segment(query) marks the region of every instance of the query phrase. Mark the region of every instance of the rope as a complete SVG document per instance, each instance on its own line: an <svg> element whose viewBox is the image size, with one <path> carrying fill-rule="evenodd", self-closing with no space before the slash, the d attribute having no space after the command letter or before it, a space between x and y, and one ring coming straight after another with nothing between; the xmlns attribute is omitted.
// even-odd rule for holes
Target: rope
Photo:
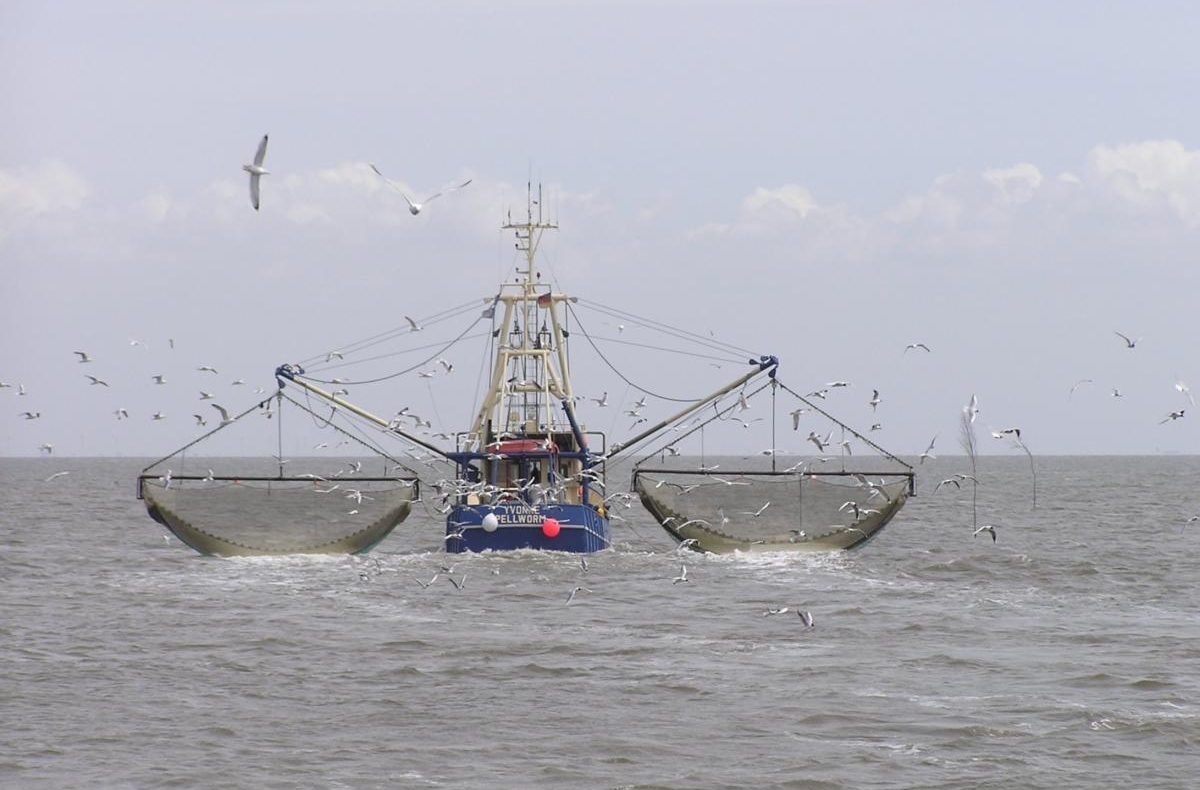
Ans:
<svg viewBox="0 0 1200 790"><path fill-rule="evenodd" d="M326 421L327 425L340 433L348 439L356 442L365 448L404 469L411 474L419 478L419 473L400 460L368 440L355 435L349 431L333 423L332 418ZM313 413L308 408L281 391L279 396L301 409ZM345 417L356 418L356 415L339 412Z"/></svg>
<svg viewBox="0 0 1200 790"><path fill-rule="evenodd" d="M217 432L241 419L248 414L259 408L270 399L269 397L251 406L228 422L220 425L181 447L172 453L155 461L143 469L143 474L147 473L151 469L163 462L178 455L185 453L189 449Z"/></svg>
<svg viewBox="0 0 1200 790"><path fill-rule="evenodd" d="M707 338L697 333L671 326L653 319L644 318L612 307L581 298L580 303L612 317L638 322L643 325L651 326L681 339L688 339L710 348L715 348L728 352L735 352L739 355L747 355L754 356L755 352L729 344L711 337Z"/></svg>
<svg viewBox="0 0 1200 790"><path fill-rule="evenodd" d="M583 334L593 349L604 363L626 384L644 394L667 401L685 403L701 400L703 396L686 398L670 397L656 393L633 382L616 368L596 345L595 341L583 326L577 314L568 301L567 306L568 312L574 317L579 330Z"/></svg>
<svg viewBox="0 0 1200 790"><path fill-rule="evenodd" d="M740 364L743 360L739 358L734 358L727 356L718 356L679 349L671 349L647 343L642 343L614 338L602 338L605 342L624 345L639 348L651 349L656 351L692 357L705 360L714 360L732 364Z"/></svg>
<svg viewBox="0 0 1200 790"><path fill-rule="evenodd" d="M470 330L483 319L480 315L461 333L438 350L415 365L403 370L377 378L354 381L342 381L336 382L320 379L310 376L305 376L310 380L318 383L329 384L340 384L353 386L377 383L389 380L411 372L427 364L438 357L465 337Z"/></svg>
<svg viewBox="0 0 1200 790"><path fill-rule="evenodd" d="M404 334L412 334L413 331L409 325L405 324L335 349L340 352L347 352L352 353ZM444 320L448 320L478 304L478 300L473 300L458 306L453 307L423 319L418 323L433 325ZM328 358L332 353L331 351L323 354L318 354L301 361L302 366L319 360Z"/></svg>
<svg viewBox="0 0 1200 790"><path fill-rule="evenodd" d="M800 395L779 381L779 386L815 411L822 415L869 446L877 451L882 455L902 465L907 469L911 471L913 467L893 454L876 444L868 438L830 414L806 398Z"/></svg>
<svg viewBox="0 0 1200 790"><path fill-rule="evenodd" d="M327 371L334 371L346 367L363 364L405 355L439 346L441 341L436 342L375 355L375 356L352 360L330 365L323 365L309 369L312 373L323 373ZM462 339L473 339L479 337L484 337L482 333L475 335L468 335Z"/></svg>
<svg viewBox="0 0 1200 790"><path fill-rule="evenodd" d="M685 432L673 438L665 444L643 456L634 463L633 470L636 472L642 464L664 451L666 447L676 444L696 432L701 431L709 424L715 421L728 421L722 415L726 414L734 409L738 404L733 403L721 410L714 401L715 415L699 422ZM771 386L771 380L764 383L756 389L750 392L751 398L767 386ZM703 464L704 451L702 441L701 455Z"/></svg>

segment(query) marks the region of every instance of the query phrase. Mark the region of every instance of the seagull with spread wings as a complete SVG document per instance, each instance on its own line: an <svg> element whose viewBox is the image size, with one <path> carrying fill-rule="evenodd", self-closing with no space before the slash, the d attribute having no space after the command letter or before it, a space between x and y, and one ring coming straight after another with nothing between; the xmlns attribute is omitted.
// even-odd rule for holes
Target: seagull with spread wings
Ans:
<svg viewBox="0 0 1200 790"><path fill-rule="evenodd" d="M260 177L270 173L262 167L268 143L268 135L264 135L257 148L253 163L243 165L243 170L249 173L249 183L251 202L254 209L259 211L260 203Z"/></svg>
<svg viewBox="0 0 1200 790"><path fill-rule="evenodd" d="M989 533L994 543L997 541L996 529L994 525L983 525L974 530L973 537L977 537L983 533Z"/></svg>
<svg viewBox="0 0 1200 790"><path fill-rule="evenodd" d="M1142 338L1133 339L1121 333L1114 330L1114 333L1123 340L1126 345L1126 348L1131 349L1135 348L1136 345Z"/></svg>
<svg viewBox="0 0 1200 790"><path fill-rule="evenodd" d="M429 202L440 196L463 188L470 184L473 179L469 179L462 183L445 187L419 202L414 202L401 187L391 181L372 163L368 163L373 171L390 186L400 193L405 200L412 215L418 215Z"/></svg>
<svg viewBox="0 0 1200 790"><path fill-rule="evenodd" d="M1176 375L1175 388L1177 390L1188 398L1189 402L1192 406L1196 406L1188 385L1184 382Z"/></svg>

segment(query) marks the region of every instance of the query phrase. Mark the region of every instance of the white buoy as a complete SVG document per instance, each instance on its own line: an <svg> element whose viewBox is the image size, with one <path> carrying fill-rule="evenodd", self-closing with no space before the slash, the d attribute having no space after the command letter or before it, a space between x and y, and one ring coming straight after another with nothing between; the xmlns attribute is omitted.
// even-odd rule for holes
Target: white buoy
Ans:
<svg viewBox="0 0 1200 790"><path fill-rule="evenodd" d="M485 532L492 533L498 528L499 521L494 513L488 513L482 520L482 527Z"/></svg>

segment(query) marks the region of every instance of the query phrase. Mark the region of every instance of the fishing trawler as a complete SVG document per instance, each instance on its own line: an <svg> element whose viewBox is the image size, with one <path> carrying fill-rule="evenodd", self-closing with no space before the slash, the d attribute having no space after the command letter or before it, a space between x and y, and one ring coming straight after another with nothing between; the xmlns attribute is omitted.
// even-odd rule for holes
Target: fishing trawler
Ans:
<svg viewBox="0 0 1200 790"><path fill-rule="evenodd" d="M444 543L448 553L531 549L591 553L611 546L610 521L605 496L607 464L616 453L662 431L671 420L657 424L621 446L607 447L604 432L583 430L577 415L562 307L578 300L541 282L535 260L543 234L559 226L542 215L540 191L536 200L529 188L525 221L514 222L510 216L502 228L513 232L524 263L515 282L504 284L483 313L494 322L493 337L498 341L489 383L470 430L457 436L458 450L444 451L405 430L394 421L387 421L353 407L305 378L302 371L286 364L276 372L281 382L294 383L364 417L454 464L454 477L434 484L447 511ZM771 356L754 361L752 371L684 410L686 415L760 374L773 372L778 360Z"/></svg>
<svg viewBox="0 0 1200 790"><path fill-rule="evenodd" d="M152 515L192 547L206 553L365 552L405 519L416 502L445 516L444 547L450 553L527 549L590 553L612 546L613 507L630 507L633 493L609 492L609 465L620 456L634 456L630 486L652 517L674 538L703 551L820 550L849 548L867 541L892 518L912 489L912 467L899 470L890 480L871 480L845 467L851 437L879 448L777 379L778 358L726 347L745 372L698 399L664 398L685 404L654 424L641 416L633 423L649 425L632 437L610 445L605 432L585 429L571 375L571 334L582 335L594 348L597 339L585 331L575 309L581 300L543 281L536 262L543 235L559 226L543 214L541 191L528 187L524 221L507 218L501 229L515 233L519 261L514 279L502 284L496 295L477 302L469 327L438 350L443 352L484 322L491 355L490 373L469 429L439 436L455 445L448 450L417 429L430 424L405 408L388 420L350 401L344 387L387 379L416 369L353 381L330 377L331 364L340 365L351 350L319 354L312 363L283 364L276 369L278 407L291 404L308 412L318 426L337 428L339 419L353 420L405 445L402 453L365 443L361 430L339 429L379 455L384 463L365 494L366 478L335 482L327 472L285 473L281 458L276 475L249 475L241 471L206 476L161 474L162 459L139 476L139 491ZM694 435L703 450L705 432L731 423L755 395L766 390L774 411L778 395L790 393L843 429L841 469L797 465L778 471L773 450L769 470L724 470L719 478L702 462L697 470L653 463ZM318 507L342 485L358 498L352 511ZM259 517L248 535L245 512L255 491L262 491ZM274 526L282 491L292 492L292 515ZM840 516L836 504L863 498L850 522ZM318 416L308 396L314 396L331 412ZM733 524L725 511L754 515ZM292 386L302 391L305 403L286 394ZM224 504L202 510L207 495ZM711 350L716 341L704 336L701 341ZM409 318L411 332L423 329ZM337 534L317 537L326 527ZM256 412L253 407L229 423ZM575 320L568 332L565 314Z"/></svg>

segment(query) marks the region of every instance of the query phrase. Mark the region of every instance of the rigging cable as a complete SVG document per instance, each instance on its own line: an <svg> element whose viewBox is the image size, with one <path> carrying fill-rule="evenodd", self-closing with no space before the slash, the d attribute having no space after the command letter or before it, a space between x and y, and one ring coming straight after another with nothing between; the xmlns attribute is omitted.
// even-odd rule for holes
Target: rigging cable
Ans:
<svg viewBox="0 0 1200 790"><path fill-rule="evenodd" d="M576 324L593 349L605 364L625 383L643 393L666 401L684 403L700 400L700 397L684 398L676 398L655 393L634 383L616 368L597 346L593 338L582 325L578 315L568 301L567 309L575 318Z"/></svg>
<svg viewBox="0 0 1200 790"><path fill-rule="evenodd" d="M780 381L778 385L808 406L842 428L843 432L848 431L857 438L886 457L899 463L911 471L912 466L878 445L860 433L833 416L803 396L792 390Z"/></svg>
<svg viewBox="0 0 1200 790"><path fill-rule="evenodd" d="M674 327L654 319L650 319L596 302L581 298L579 303L615 318L622 318L626 320L635 321L647 326L652 327L681 339L687 339L713 349L755 356L755 352L718 340L714 337L708 337L683 329Z"/></svg>
<svg viewBox="0 0 1200 790"><path fill-rule="evenodd" d="M346 351L353 353L393 338L400 335L413 333L412 328L406 324L348 344L335 350L342 352ZM443 311L424 319L424 323L431 325L455 317L478 303L476 299L472 301ZM331 351L324 354L319 354L300 361L301 365L311 364L323 358L327 360L334 353Z"/></svg>
<svg viewBox="0 0 1200 790"><path fill-rule="evenodd" d="M418 363L403 370L377 378L354 381L341 381L335 382L306 376L307 380L325 384L348 384L353 386L377 383L395 378L413 371L427 364L438 357L461 340L483 319L480 315L455 338L444 345L440 346L438 350Z"/></svg>

